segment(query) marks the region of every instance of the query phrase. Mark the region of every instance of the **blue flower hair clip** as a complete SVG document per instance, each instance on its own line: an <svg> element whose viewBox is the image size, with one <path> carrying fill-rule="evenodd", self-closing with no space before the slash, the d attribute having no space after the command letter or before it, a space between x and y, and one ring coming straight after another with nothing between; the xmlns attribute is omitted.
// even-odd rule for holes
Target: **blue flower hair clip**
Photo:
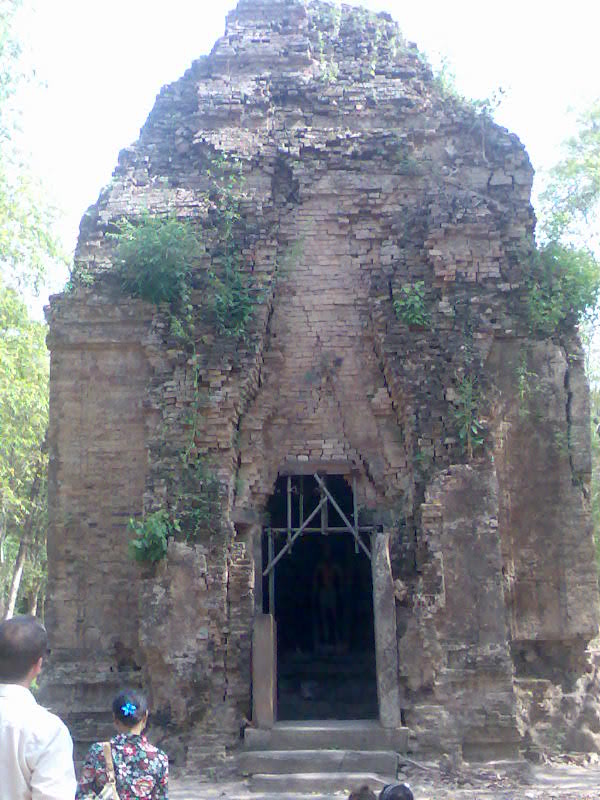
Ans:
<svg viewBox="0 0 600 800"><path fill-rule="evenodd" d="M120 709L124 717L134 716L137 710L137 706L130 702L126 702L128 703L123 704Z"/></svg>

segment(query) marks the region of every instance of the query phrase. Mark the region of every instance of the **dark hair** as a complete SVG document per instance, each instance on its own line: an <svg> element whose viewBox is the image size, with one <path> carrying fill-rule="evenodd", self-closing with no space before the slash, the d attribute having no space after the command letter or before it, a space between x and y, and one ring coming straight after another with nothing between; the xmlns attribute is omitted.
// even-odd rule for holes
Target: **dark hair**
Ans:
<svg viewBox="0 0 600 800"><path fill-rule="evenodd" d="M353 790L349 796L348 800L377 800L376 796L367 784L364 784L357 789Z"/></svg>
<svg viewBox="0 0 600 800"><path fill-rule="evenodd" d="M114 699L112 705L112 710L116 721L128 728L133 728L143 720L148 710L148 705L145 695L139 691L130 689L124 689Z"/></svg>
<svg viewBox="0 0 600 800"><path fill-rule="evenodd" d="M383 787L379 796L379 800L414 800L414 796L410 786L406 783L397 783L395 784L389 784Z"/></svg>
<svg viewBox="0 0 600 800"><path fill-rule="evenodd" d="M0 682L7 683L24 680L31 668L48 652L48 641L46 629L34 616L18 616L0 623Z"/></svg>

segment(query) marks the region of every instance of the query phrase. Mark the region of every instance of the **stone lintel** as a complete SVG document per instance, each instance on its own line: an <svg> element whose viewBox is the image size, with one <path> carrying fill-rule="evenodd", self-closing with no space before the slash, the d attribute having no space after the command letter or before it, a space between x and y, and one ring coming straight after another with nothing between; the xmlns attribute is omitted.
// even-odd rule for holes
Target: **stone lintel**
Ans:
<svg viewBox="0 0 600 800"><path fill-rule="evenodd" d="M278 472L279 475L312 475L316 472L320 474L339 475L350 475L354 472L358 472L357 468L352 462L339 460L333 461L316 461L286 460L280 468Z"/></svg>

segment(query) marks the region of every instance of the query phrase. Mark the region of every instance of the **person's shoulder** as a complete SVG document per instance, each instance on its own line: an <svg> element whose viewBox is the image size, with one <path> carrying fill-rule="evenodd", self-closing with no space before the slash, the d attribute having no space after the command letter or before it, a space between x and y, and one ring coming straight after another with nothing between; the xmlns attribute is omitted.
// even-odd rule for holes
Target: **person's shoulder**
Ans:
<svg viewBox="0 0 600 800"><path fill-rule="evenodd" d="M166 764L168 764L168 757L166 753L162 750L148 741L148 740L144 738L143 743L143 747L147 755L151 759L156 760Z"/></svg>
<svg viewBox="0 0 600 800"><path fill-rule="evenodd" d="M142 745L147 754L151 756L156 757L162 755L166 755L162 750L150 742L145 738Z"/></svg>
<svg viewBox="0 0 600 800"><path fill-rule="evenodd" d="M88 758L93 758L98 756L103 750L103 742L95 742L90 745L87 754Z"/></svg>
<svg viewBox="0 0 600 800"><path fill-rule="evenodd" d="M156 759L159 763L164 774L168 773L169 763L168 755L162 750L157 748L157 754Z"/></svg>
<svg viewBox="0 0 600 800"><path fill-rule="evenodd" d="M66 725L58 715L36 702L35 711L31 717L31 723L35 728L37 733L41 736L65 736L70 738L70 734Z"/></svg>

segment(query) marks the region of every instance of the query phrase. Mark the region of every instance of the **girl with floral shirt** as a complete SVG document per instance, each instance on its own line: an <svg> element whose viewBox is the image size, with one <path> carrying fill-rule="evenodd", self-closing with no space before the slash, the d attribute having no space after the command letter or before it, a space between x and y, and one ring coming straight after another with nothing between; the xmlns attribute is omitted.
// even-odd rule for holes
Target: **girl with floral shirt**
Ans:
<svg viewBox="0 0 600 800"><path fill-rule="evenodd" d="M134 691L123 691L115 699L112 706L115 725L118 732L110 741L115 777L116 787L120 800L168 800L168 759L165 753L151 744L142 733L147 724L148 710L146 699L141 693ZM108 781L106 763L102 742L96 742L90 748L84 764L76 795L76 800L84 800L91 795L93 797L100 793Z"/></svg>

